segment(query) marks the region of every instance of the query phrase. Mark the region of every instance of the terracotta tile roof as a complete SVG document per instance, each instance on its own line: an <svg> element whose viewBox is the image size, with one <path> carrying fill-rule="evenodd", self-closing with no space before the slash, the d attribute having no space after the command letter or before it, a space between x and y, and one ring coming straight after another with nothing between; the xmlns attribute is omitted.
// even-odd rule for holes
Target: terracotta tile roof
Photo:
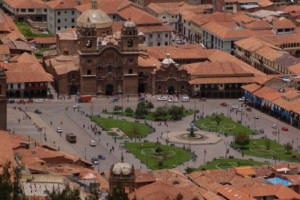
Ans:
<svg viewBox="0 0 300 200"><path fill-rule="evenodd" d="M254 37L249 37L251 38L248 38L241 40L235 42L235 45L244 49L248 51L255 52L259 49L266 46L276 50L280 50L281 49L271 44L265 42L261 40Z"/></svg>
<svg viewBox="0 0 300 200"><path fill-rule="evenodd" d="M218 189L217 193L225 197L226 199L231 200L254 200L256 199L250 196L246 193L241 191L240 190L233 187L229 185L225 185Z"/></svg>
<svg viewBox="0 0 300 200"><path fill-rule="evenodd" d="M144 6L146 6L150 4L151 3L159 3L174 2L182 2L182 0L144 0L143 3L144 1Z"/></svg>
<svg viewBox="0 0 300 200"><path fill-rule="evenodd" d="M279 18L278 20L278 18L274 18L272 22L272 25L277 29L293 28L296 28L296 25L290 20L283 17Z"/></svg>
<svg viewBox="0 0 300 200"><path fill-rule="evenodd" d="M152 26L138 26L138 31L141 32L146 33L161 32L171 32L175 29L171 26L163 25L156 25Z"/></svg>
<svg viewBox="0 0 300 200"><path fill-rule="evenodd" d="M235 39L251 37L253 35L252 31L245 29L239 29L239 28L235 30L227 27L223 26L216 22L211 22L204 24L201 28L217 36L222 39Z"/></svg>
<svg viewBox="0 0 300 200"><path fill-rule="evenodd" d="M170 169L165 169L163 170L157 170L153 171L153 173L157 181L161 181L172 186L176 183L175 186L179 188L188 187L192 185L193 183L185 176L180 172L178 170Z"/></svg>
<svg viewBox="0 0 300 200"><path fill-rule="evenodd" d="M73 62L67 62L69 63L65 63L60 65L54 65L53 67L57 75L63 75L68 73L72 71L79 71L79 66L74 64Z"/></svg>
<svg viewBox="0 0 300 200"><path fill-rule="evenodd" d="M10 55L10 50L8 45L3 44L1 45L0 46L0 55Z"/></svg>
<svg viewBox="0 0 300 200"><path fill-rule="evenodd" d="M222 185L212 179L211 178L204 175L198 176L200 177L193 177L193 176L192 174L193 179L192 177L190 176L189 176L192 180L202 188L206 189L208 191L216 192Z"/></svg>
<svg viewBox="0 0 300 200"><path fill-rule="evenodd" d="M215 62L203 62L188 64L182 65L182 67L188 71L192 76L208 77L215 76L213 77L217 77L246 76L252 76L252 73L236 63L230 62L225 62L227 61L221 62L217 61Z"/></svg>
<svg viewBox="0 0 300 200"><path fill-rule="evenodd" d="M56 37L37 37L39 38L34 38L35 42L39 44L55 44L56 42Z"/></svg>
<svg viewBox="0 0 300 200"><path fill-rule="evenodd" d="M138 58L138 66L141 67L150 67L150 68L154 67L155 64L156 68L159 68L161 64L159 60L152 56L150 56L147 54L140 54Z"/></svg>
<svg viewBox="0 0 300 200"><path fill-rule="evenodd" d="M253 78L253 77L219 77L213 77L211 78L196 78L189 81L189 84L193 85L196 84L221 84L238 83L251 83L255 82Z"/></svg>
<svg viewBox="0 0 300 200"><path fill-rule="evenodd" d="M241 176L235 176L230 182L233 187L237 188L241 187L254 186L258 185L267 184L266 179L262 177L256 178L245 178Z"/></svg>
<svg viewBox="0 0 300 200"><path fill-rule="evenodd" d="M300 33L293 33L295 34L291 34L275 35L271 35L257 36L258 39L260 39L265 42L277 46L284 44L295 43L300 43Z"/></svg>
<svg viewBox="0 0 300 200"><path fill-rule="evenodd" d="M52 9L59 9L57 10L66 9L74 9L74 7L78 5L78 2L80 2L80 4L85 4L90 2L90 0L78 0L80 1L76 0L55 0L47 2L47 6L51 8Z"/></svg>
<svg viewBox="0 0 300 200"><path fill-rule="evenodd" d="M112 29L113 32L116 32L121 31L122 28L124 23L123 21L118 21L120 22L113 22Z"/></svg>
<svg viewBox="0 0 300 200"><path fill-rule="evenodd" d="M254 168L250 166L245 166L243 167L235 167L236 171L236 173L246 178L251 178L251 177L256 175L256 172Z"/></svg>
<svg viewBox="0 0 300 200"><path fill-rule="evenodd" d="M203 194L204 199L207 200L225 200L225 198L224 198L220 196L219 196L216 194L210 191L207 191L207 192Z"/></svg>
<svg viewBox="0 0 300 200"><path fill-rule="evenodd" d="M300 74L300 63L298 63L294 65L288 67L288 70L295 74Z"/></svg>
<svg viewBox="0 0 300 200"><path fill-rule="evenodd" d="M137 199L138 200L146 199L149 200L156 200L161 199L161 200L169 198L170 199L175 199L180 192L183 196L183 200L189 200L193 198L194 197L188 190L165 183L161 181L157 181L157 182L143 186L138 189L132 193L129 194L129 198L132 199L135 195Z"/></svg>
<svg viewBox="0 0 300 200"><path fill-rule="evenodd" d="M136 170L135 174L136 176L136 183L148 183L155 182L156 180L156 179L153 172L151 171L146 171Z"/></svg>
<svg viewBox="0 0 300 200"><path fill-rule="evenodd" d="M0 28L1 32L5 32L4 37L6 34L7 33L15 31L20 32L18 28L16 26L14 22L11 17L7 15L1 10L0 11ZM1 35L0 38L1 40Z"/></svg>
<svg viewBox="0 0 300 200"><path fill-rule="evenodd" d="M148 47L147 49L147 53L152 56L160 60L163 60L166 56L167 53L169 53L172 59L180 59L207 58L207 51L203 49L200 45L183 45L181 46L159 46Z"/></svg>
<svg viewBox="0 0 300 200"><path fill-rule="evenodd" d="M19 83L36 82L52 82L53 80L52 76L48 74L37 71L8 71L6 72L7 78L7 83Z"/></svg>
<svg viewBox="0 0 300 200"><path fill-rule="evenodd" d="M241 88L247 91L252 93L256 91L260 88L261 88L261 85L260 85L256 83L250 83L252 84L245 85L244 84Z"/></svg>
<svg viewBox="0 0 300 200"><path fill-rule="evenodd" d="M273 2L269 0L262 0L259 2L258 3L260 7L265 7L273 5Z"/></svg>
<svg viewBox="0 0 300 200"><path fill-rule="evenodd" d="M117 14L119 10L129 5L133 4L135 4L130 1L126 0L98 0L98 7L106 13L110 15ZM87 3L82 5L76 6L75 5L75 9L76 9L82 13L87 10L91 8L91 4L90 1Z"/></svg>
<svg viewBox="0 0 300 200"><path fill-rule="evenodd" d="M271 28L270 24L266 21L257 21L250 23L246 25L246 28L253 30L262 29L271 29Z"/></svg>
<svg viewBox="0 0 300 200"><path fill-rule="evenodd" d="M281 175L284 179L288 180L291 184L292 185L300 185L300 177L297 173L297 175Z"/></svg>
<svg viewBox="0 0 300 200"><path fill-rule="evenodd" d="M59 38L59 40L77 40L78 37L76 32L75 29L69 29L68 32L58 33L57 34Z"/></svg>
<svg viewBox="0 0 300 200"><path fill-rule="evenodd" d="M257 198L261 197L265 197L270 196L280 199L287 199L300 198L300 194L299 194L292 190L280 184L276 184L278 185L265 185L249 187L245 187L239 188L239 190L247 194Z"/></svg>
<svg viewBox="0 0 300 200"><path fill-rule="evenodd" d="M41 0L2 0L11 7L15 9L26 9L30 8L37 9L45 9L47 7L45 2L44 2Z"/></svg>
<svg viewBox="0 0 300 200"><path fill-rule="evenodd" d="M279 91L274 90L267 86L265 86L255 91L253 94L258 97L261 98L265 99L272 102L273 101L281 97L282 93L278 92Z"/></svg>
<svg viewBox="0 0 300 200"><path fill-rule="evenodd" d="M138 25L157 24L157 25L162 24L162 21L151 15L137 6L130 5L126 7L119 10L118 14L123 18L127 20L130 18L130 19Z"/></svg>

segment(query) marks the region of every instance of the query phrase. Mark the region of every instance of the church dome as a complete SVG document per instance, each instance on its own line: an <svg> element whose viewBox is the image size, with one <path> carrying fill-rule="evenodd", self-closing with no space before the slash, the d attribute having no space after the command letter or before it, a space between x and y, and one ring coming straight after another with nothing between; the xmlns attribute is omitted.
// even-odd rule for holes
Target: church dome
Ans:
<svg viewBox="0 0 300 200"><path fill-rule="evenodd" d="M111 27L113 22L109 16L103 11L99 9L98 8L97 4L97 0L92 0L92 8L84 12L78 17L76 26L79 27L86 27L90 25L91 24L95 25L96 28L107 28Z"/></svg>
<svg viewBox="0 0 300 200"><path fill-rule="evenodd" d="M120 162L118 163L117 163L114 165L112 170L113 174L117 175L121 175L121 174L125 175L129 175L131 171L131 166L127 163Z"/></svg>

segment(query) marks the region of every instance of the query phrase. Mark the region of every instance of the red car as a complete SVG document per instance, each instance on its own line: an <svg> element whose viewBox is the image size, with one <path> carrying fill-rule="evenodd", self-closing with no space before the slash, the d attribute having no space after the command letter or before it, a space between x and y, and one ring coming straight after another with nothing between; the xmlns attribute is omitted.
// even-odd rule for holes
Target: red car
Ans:
<svg viewBox="0 0 300 200"><path fill-rule="evenodd" d="M288 131L288 128L284 126L280 129L284 131Z"/></svg>
<svg viewBox="0 0 300 200"><path fill-rule="evenodd" d="M35 102L31 99L28 99L27 102L28 103L32 103Z"/></svg>
<svg viewBox="0 0 300 200"><path fill-rule="evenodd" d="M222 102L221 104L220 102L220 105L226 107L228 104L226 102Z"/></svg>

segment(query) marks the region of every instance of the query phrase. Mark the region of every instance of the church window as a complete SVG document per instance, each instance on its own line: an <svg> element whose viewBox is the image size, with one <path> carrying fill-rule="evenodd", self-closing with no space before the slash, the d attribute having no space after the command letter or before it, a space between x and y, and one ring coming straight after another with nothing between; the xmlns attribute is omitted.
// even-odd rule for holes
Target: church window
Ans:
<svg viewBox="0 0 300 200"><path fill-rule="evenodd" d="M87 70L87 75L91 75L91 70Z"/></svg>
<svg viewBox="0 0 300 200"><path fill-rule="evenodd" d="M87 49L88 48L91 48L92 46L92 41L90 40L88 40L86 44Z"/></svg>
<svg viewBox="0 0 300 200"><path fill-rule="evenodd" d="M112 72L112 66L108 66L108 70L107 68L108 72Z"/></svg>
<svg viewBox="0 0 300 200"><path fill-rule="evenodd" d="M133 59L131 57L129 60L129 63L133 63Z"/></svg>
<svg viewBox="0 0 300 200"><path fill-rule="evenodd" d="M132 40L128 40L127 43L127 47L133 47L133 41Z"/></svg>
<svg viewBox="0 0 300 200"><path fill-rule="evenodd" d="M143 77L144 75L143 71L142 73L141 71L139 74L139 77Z"/></svg>
<svg viewBox="0 0 300 200"><path fill-rule="evenodd" d="M158 90L161 90L161 86L158 86Z"/></svg>
<svg viewBox="0 0 300 200"><path fill-rule="evenodd" d="M132 74L133 73L133 69L129 69L128 72L128 74Z"/></svg>
<svg viewBox="0 0 300 200"><path fill-rule="evenodd" d="M90 65L92 61L90 60L87 61Z"/></svg>
<svg viewBox="0 0 300 200"><path fill-rule="evenodd" d="M181 87L182 91L184 88L183 84Z"/></svg>

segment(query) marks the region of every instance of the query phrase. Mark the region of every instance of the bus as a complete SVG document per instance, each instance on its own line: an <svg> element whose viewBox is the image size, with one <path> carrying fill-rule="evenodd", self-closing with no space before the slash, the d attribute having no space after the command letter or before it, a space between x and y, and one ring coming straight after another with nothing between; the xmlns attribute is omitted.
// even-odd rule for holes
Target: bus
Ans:
<svg viewBox="0 0 300 200"><path fill-rule="evenodd" d="M76 139L78 139L75 137L77 136L72 133L67 133L66 136L66 140L71 143L76 143Z"/></svg>

